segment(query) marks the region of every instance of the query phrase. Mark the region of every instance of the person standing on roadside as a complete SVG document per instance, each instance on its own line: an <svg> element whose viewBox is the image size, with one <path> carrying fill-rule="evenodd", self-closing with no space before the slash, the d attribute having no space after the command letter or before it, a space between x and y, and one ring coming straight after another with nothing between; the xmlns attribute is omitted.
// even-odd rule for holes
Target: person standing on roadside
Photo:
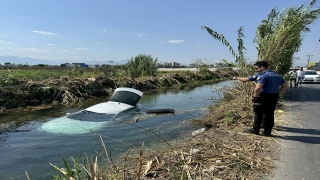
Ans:
<svg viewBox="0 0 320 180"><path fill-rule="evenodd" d="M275 72L268 69L268 62L264 61L257 61L254 65L255 71L258 73L253 76L249 76L248 78L244 77L234 77L233 80L238 80L243 82L256 81L256 85L254 89L253 96L250 98L253 103L254 119L253 128L249 129L244 129L244 132L255 134L259 134L262 122L264 120L265 129L264 130L263 135L267 136L271 136L272 129L274 125L274 113L280 94L284 93L288 86L282 76Z"/></svg>
<svg viewBox="0 0 320 180"><path fill-rule="evenodd" d="M292 81L294 84L295 89L297 86L297 74L296 69L292 69L294 70L290 72L290 87L292 87Z"/></svg>
<svg viewBox="0 0 320 180"><path fill-rule="evenodd" d="M299 87L301 87L302 83L302 81L305 77L305 71L303 71L303 66L302 68L301 66L299 71L297 71L297 85L301 84L300 85Z"/></svg>

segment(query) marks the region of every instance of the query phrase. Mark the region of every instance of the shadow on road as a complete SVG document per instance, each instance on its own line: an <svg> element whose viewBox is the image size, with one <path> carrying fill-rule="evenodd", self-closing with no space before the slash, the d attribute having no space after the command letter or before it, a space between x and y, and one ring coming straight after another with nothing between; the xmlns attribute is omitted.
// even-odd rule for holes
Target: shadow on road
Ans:
<svg viewBox="0 0 320 180"><path fill-rule="evenodd" d="M294 88L290 88L284 96L284 98L286 101L297 102L319 102L320 100L320 96L315 96L315 94L319 94L320 90L320 84L303 84L302 87Z"/></svg>
<svg viewBox="0 0 320 180"><path fill-rule="evenodd" d="M316 129L305 129L301 128L285 127L279 127L282 128L278 130L281 131L285 131L290 132L303 134L316 135L320 135L320 130Z"/></svg>
<svg viewBox="0 0 320 180"><path fill-rule="evenodd" d="M281 127L281 130L278 131L284 131L292 133L297 133L301 134L301 136L297 135L293 136L276 136L279 138L286 140L297 141L312 144L320 144L320 136L319 137L311 136L308 135L320 135L320 131L319 129L305 129L299 128L285 127Z"/></svg>

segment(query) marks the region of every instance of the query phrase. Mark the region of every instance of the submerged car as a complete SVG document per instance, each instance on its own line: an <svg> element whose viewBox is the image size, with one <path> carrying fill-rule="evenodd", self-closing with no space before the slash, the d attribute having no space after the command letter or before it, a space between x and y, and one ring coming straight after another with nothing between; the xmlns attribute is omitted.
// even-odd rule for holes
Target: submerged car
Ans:
<svg viewBox="0 0 320 180"><path fill-rule="evenodd" d="M318 83L320 83L320 75L318 74L317 73L315 70L305 70L305 78L301 81L303 82Z"/></svg>
<svg viewBox="0 0 320 180"><path fill-rule="evenodd" d="M67 115L47 122L42 125L39 129L46 132L57 134L82 134L97 130L103 127L109 123L115 118L123 112L127 112L134 109L137 105L139 101L143 94L141 91L131 88L122 87L116 89L110 98L109 101L97 104L80 111L73 113Z"/></svg>

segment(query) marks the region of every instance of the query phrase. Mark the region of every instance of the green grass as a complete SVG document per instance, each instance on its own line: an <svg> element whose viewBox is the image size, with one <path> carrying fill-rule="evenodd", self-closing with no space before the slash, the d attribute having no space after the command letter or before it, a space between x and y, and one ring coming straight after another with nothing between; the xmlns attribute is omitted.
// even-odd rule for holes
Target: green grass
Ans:
<svg viewBox="0 0 320 180"><path fill-rule="evenodd" d="M104 74L103 73L100 69L94 69L72 68L50 69L35 69L29 68L31 69L0 69L0 85L12 85L16 84L20 81L27 80L36 81L40 81L48 79L53 79L62 77L79 78L85 78L96 77Z"/></svg>

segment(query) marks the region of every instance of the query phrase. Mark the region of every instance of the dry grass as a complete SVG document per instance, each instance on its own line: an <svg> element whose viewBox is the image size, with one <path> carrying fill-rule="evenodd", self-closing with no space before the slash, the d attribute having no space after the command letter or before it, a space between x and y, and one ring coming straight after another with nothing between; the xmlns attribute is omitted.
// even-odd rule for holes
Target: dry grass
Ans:
<svg viewBox="0 0 320 180"><path fill-rule="evenodd" d="M130 148L127 152L123 154L122 158L116 160L115 162L108 160L107 149L106 156L107 167L98 167L97 161L90 161L89 167L96 167L94 173L90 173L90 179L120 179L124 180L145 179L193 179L237 179L241 180L248 179L259 179L260 177L269 176L275 167L273 162L277 157L278 144L274 143L274 139L261 136L251 135L239 133L239 128L230 128L231 126L224 124L218 124L220 125L195 136L187 138L181 143L172 146L172 148L167 148L155 150L149 149L142 144L141 148ZM85 171L93 172L92 168ZM68 179L72 178L65 175Z"/></svg>
<svg viewBox="0 0 320 180"><path fill-rule="evenodd" d="M246 135L240 134L235 131L225 127L211 129L202 134L195 136L176 146L172 149L163 150L159 153L154 151L146 150L144 154L138 157L134 156L132 152L123 156L126 160L126 169L122 172L126 175L118 179L135 179L139 177L146 179L256 179L261 176L266 175L275 167L272 162L275 158L273 155L276 150L275 146L271 146L271 139L262 136ZM141 173L137 174L137 169L141 168L140 163L143 162Z"/></svg>

